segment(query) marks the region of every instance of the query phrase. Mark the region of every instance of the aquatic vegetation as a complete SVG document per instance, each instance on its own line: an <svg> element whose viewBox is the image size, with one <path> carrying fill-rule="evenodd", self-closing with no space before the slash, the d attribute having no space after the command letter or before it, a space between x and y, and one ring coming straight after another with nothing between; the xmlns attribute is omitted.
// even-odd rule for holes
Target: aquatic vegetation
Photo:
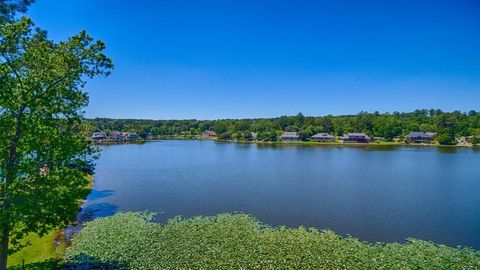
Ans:
<svg viewBox="0 0 480 270"><path fill-rule="evenodd" d="M152 223L152 214L127 212L92 221L74 238L71 246L66 250L65 257L67 264L94 264L109 265L113 268L122 269L480 269L480 252L465 248L453 248L410 238L406 243L370 244L351 237L341 237L330 231L319 231L315 229L278 227L274 228L263 224L250 215L242 214L222 214L211 217L198 217L187 219L177 217L163 224Z"/></svg>

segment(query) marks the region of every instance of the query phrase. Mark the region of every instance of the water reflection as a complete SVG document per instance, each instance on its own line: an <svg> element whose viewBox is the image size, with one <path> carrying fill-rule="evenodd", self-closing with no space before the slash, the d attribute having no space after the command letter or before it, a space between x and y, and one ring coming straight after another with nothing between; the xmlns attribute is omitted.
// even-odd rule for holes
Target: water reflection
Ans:
<svg viewBox="0 0 480 270"><path fill-rule="evenodd" d="M118 211L118 206L114 204L107 202L98 202L99 200L104 199L114 194L114 191L109 189L103 190L98 190L94 188L88 196L84 203L82 205L81 211L77 215L77 219L75 223L71 224L66 228L64 232L66 241L70 242L73 235L79 232L83 226L84 223L93 220L94 218L105 217L110 216L114 214Z"/></svg>
<svg viewBox="0 0 480 270"><path fill-rule="evenodd" d="M116 213L118 209L118 206L111 203L103 202L101 203L97 203L89 204L83 207L81 211L78 215L77 218L78 222L82 223L84 222L93 220L93 218L104 217L110 216Z"/></svg>
<svg viewBox="0 0 480 270"><path fill-rule="evenodd" d="M101 190L93 189L89 195L88 194L87 201L92 201L108 197L109 196L113 195L114 191L112 190Z"/></svg>

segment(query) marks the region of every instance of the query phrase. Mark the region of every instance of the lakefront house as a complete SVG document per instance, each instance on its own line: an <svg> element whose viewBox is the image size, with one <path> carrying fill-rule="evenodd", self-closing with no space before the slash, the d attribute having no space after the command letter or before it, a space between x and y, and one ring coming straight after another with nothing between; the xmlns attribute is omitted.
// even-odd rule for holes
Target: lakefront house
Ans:
<svg viewBox="0 0 480 270"><path fill-rule="evenodd" d="M123 134L119 132L113 131L115 132L112 132L108 135L108 139L114 141L123 139Z"/></svg>
<svg viewBox="0 0 480 270"><path fill-rule="evenodd" d="M320 133L313 135L311 138L312 141L325 142L334 142L336 139L336 137L331 135L327 133Z"/></svg>
<svg viewBox="0 0 480 270"><path fill-rule="evenodd" d="M106 138L107 137L105 133L103 132L93 132L92 136L90 137L94 140L102 140Z"/></svg>
<svg viewBox="0 0 480 270"><path fill-rule="evenodd" d="M203 132L202 131L202 136L203 138L212 137L216 137L217 135L217 133L215 131L207 130Z"/></svg>
<svg viewBox="0 0 480 270"><path fill-rule="evenodd" d="M131 132L119 132L113 131L115 132L112 132L108 135L108 139L114 141L132 140L136 140L139 137L137 133Z"/></svg>
<svg viewBox="0 0 480 270"><path fill-rule="evenodd" d="M371 140L371 138L367 135L364 133L348 133L344 135L342 139L344 143L369 143Z"/></svg>
<svg viewBox="0 0 480 270"><path fill-rule="evenodd" d="M437 133L429 132L411 132L405 137L407 141L415 143L429 143L435 138L436 134Z"/></svg>
<svg viewBox="0 0 480 270"><path fill-rule="evenodd" d="M131 132L124 132L123 135L124 138L128 140L135 140L139 137L137 133Z"/></svg>
<svg viewBox="0 0 480 270"><path fill-rule="evenodd" d="M297 141L301 138L300 137L297 132L284 132L281 136L281 140L284 141Z"/></svg>

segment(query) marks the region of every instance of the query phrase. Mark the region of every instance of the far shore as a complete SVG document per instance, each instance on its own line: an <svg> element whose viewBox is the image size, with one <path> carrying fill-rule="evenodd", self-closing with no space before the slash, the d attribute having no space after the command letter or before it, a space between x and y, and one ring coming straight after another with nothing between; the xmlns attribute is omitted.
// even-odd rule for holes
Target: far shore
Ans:
<svg viewBox="0 0 480 270"><path fill-rule="evenodd" d="M480 148L480 145L463 144L451 145L441 145L437 143L411 143L397 142L379 141L375 141L368 143L344 143L340 141L330 142L302 141L257 141L259 140L245 141L229 140L219 139L215 137L206 138L198 137L184 137L170 136L157 139L147 139L140 142L125 142L126 144L150 142L158 141L171 140L209 140L219 142L237 143L246 144L271 145L294 145L317 146L356 146L354 147L362 146L366 147L371 146L402 146L425 147L450 147L473 148ZM104 143L107 144L124 144L122 143Z"/></svg>

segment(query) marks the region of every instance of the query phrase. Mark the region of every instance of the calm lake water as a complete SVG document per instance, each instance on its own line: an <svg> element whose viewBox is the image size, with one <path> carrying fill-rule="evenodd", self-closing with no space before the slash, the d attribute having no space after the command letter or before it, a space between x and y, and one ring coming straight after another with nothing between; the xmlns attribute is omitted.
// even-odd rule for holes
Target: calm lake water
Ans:
<svg viewBox="0 0 480 270"><path fill-rule="evenodd" d="M213 215L224 212L242 212L252 214L265 223L278 225L315 227L319 229L330 229L341 235L349 235L371 242L380 241L385 242L402 241L409 236L454 246L461 245L480 249L480 151L472 149L421 147L351 147L333 146L311 147L221 143L210 141L162 141L142 144L104 146L96 169L94 189L89 196L80 216L84 219L107 216L119 211L150 211L159 212L158 221L163 221L177 215L188 217L198 215Z"/></svg>

